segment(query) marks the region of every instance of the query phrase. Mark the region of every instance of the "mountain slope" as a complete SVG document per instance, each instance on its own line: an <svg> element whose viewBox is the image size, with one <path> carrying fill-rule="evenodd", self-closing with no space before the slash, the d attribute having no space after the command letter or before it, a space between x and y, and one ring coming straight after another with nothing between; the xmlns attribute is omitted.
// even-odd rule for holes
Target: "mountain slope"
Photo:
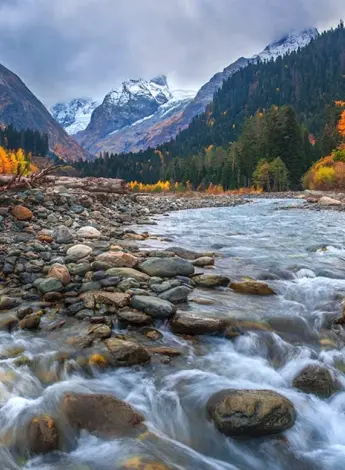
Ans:
<svg viewBox="0 0 345 470"><path fill-rule="evenodd" d="M261 53L250 58L240 58L220 72L216 74L201 88L192 102L187 107L184 113L181 126L186 127L196 115L203 113L208 105L212 100L214 95L226 80L241 69L252 63L255 63L259 60L265 61L273 59L304 47L317 37L318 33L317 29L311 28L298 33L291 33L276 41L267 46Z"/></svg>
<svg viewBox="0 0 345 470"><path fill-rule="evenodd" d="M268 156L274 160L286 154L288 159L294 166L300 155L305 154L309 161L315 161L321 153L326 154L337 146L336 129L340 111L333 104L345 102L345 29L342 22L338 28L322 34L304 48L268 62L251 63L230 76L216 94L204 113L194 119L187 129L183 130L175 139L158 147L135 154L111 156L97 162L84 165L80 168L86 175L110 176L114 175L151 184L160 178L178 181L193 181L195 188L200 183L210 182L214 184L225 181L228 186L248 184L254 164L259 160ZM266 114L267 120L261 135L256 134L259 124ZM293 176L294 185L301 175L296 172Z"/></svg>
<svg viewBox="0 0 345 470"><path fill-rule="evenodd" d="M270 60L305 46L318 34L316 29L309 29L298 33L292 33L267 46L265 50L249 59L243 57L212 77L210 81L201 88L195 97L190 93L181 100L177 99L169 89L166 77L159 77L148 82L141 80L130 80L124 83L121 90L114 90L107 95L101 105L96 109L92 115L90 123L84 131L76 134L75 139L83 146L93 153L98 154L105 151L114 153L135 152L151 147L155 147L174 138L179 132L187 127L194 117L204 112L205 108L212 100L215 93L229 77L241 69L260 60ZM160 99L156 101L157 92ZM169 112L164 108L168 106ZM66 126L60 119L60 123Z"/></svg>
<svg viewBox="0 0 345 470"><path fill-rule="evenodd" d="M98 153L102 151L121 152L137 151L144 148L157 145L163 141L157 139L157 135L164 133L164 128L168 127L174 122L181 118L183 111L196 93L190 92L171 92L165 76L159 76L149 81L141 80L129 80L124 82L121 88L113 90L106 95L101 105L96 108L92 114L90 122L85 131L79 132L73 137L83 146L93 153ZM165 138L170 141L170 134Z"/></svg>
<svg viewBox="0 0 345 470"><path fill-rule="evenodd" d="M0 123L6 125L12 124L17 129L33 129L48 134L49 144L50 149L62 158L66 160L75 161L81 158L89 158L90 154L79 146L53 118L49 112L39 100L35 97L18 76L0 64Z"/></svg>

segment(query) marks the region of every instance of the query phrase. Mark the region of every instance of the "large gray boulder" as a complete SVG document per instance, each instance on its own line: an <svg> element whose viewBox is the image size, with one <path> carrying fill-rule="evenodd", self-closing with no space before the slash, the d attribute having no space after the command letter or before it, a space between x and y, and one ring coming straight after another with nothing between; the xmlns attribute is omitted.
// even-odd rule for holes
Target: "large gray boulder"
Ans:
<svg viewBox="0 0 345 470"><path fill-rule="evenodd" d="M236 438L246 438L261 437L279 433L288 429L294 425L296 418L296 413L292 402L283 396L273 391L267 390L235 390L231 389L221 391L212 396L207 403L207 409L209 416L214 422L218 430L225 435Z"/></svg>
<svg viewBox="0 0 345 470"><path fill-rule="evenodd" d="M154 318L158 318L162 319L169 318L176 313L176 308L171 302L155 297L150 296L134 295L131 300L131 306L135 309L142 311Z"/></svg>
<svg viewBox="0 0 345 470"><path fill-rule="evenodd" d="M161 277L189 276L194 273L194 266L188 261L178 257L171 258L152 258L145 261L139 265L139 269L150 276Z"/></svg>
<svg viewBox="0 0 345 470"><path fill-rule="evenodd" d="M159 298L163 299L175 304L186 302L187 299L189 295L192 291L191 289L185 286L179 286L168 290L159 295Z"/></svg>

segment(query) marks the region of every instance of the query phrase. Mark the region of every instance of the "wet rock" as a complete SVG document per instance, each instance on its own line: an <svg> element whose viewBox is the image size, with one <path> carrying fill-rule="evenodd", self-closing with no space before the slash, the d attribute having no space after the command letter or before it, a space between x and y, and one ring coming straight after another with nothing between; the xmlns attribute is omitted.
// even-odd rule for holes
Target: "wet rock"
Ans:
<svg viewBox="0 0 345 470"><path fill-rule="evenodd" d="M60 225L53 230L52 236L56 243L61 244L68 244L73 242L73 234L66 226L62 225Z"/></svg>
<svg viewBox="0 0 345 470"><path fill-rule="evenodd" d="M149 276L148 275L144 273L131 268L112 268L106 271L106 272L108 276L118 276L124 278L130 278L140 282L145 282L149 280Z"/></svg>
<svg viewBox="0 0 345 470"><path fill-rule="evenodd" d="M210 398L207 403L207 410L209 415L213 420L218 430L225 435L236 438L245 438L262 437L282 432L288 429L294 425L296 418L296 413L293 404L286 398L275 392L267 390L224 390L217 393Z"/></svg>
<svg viewBox="0 0 345 470"><path fill-rule="evenodd" d="M110 338L112 332L110 327L104 324L94 324L89 326L88 331L88 335L94 339L105 339Z"/></svg>
<svg viewBox="0 0 345 470"><path fill-rule="evenodd" d="M145 261L139 265L139 269L145 273L151 276L164 277L187 276L194 274L194 266L188 261L178 257L172 258L151 258Z"/></svg>
<svg viewBox="0 0 345 470"><path fill-rule="evenodd" d="M89 309L83 309L79 311L78 312L75 316L76 319L81 321L84 320L89 319L93 317L95 313L93 310Z"/></svg>
<svg viewBox="0 0 345 470"><path fill-rule="evenodd" d="M24 307L17 310L17 318L20 320L22 320L24 317L33 313L33 311L32 307Z"/></svg>
<svg viewBox="0 0 345 470"><path fill-rule="evenodd" d="M86 257L92 253L92 248L86 245L78 244L80 245L75 245L68 249L67 254L68 257L75 259L73 260L78 260Z"/></svg>
<svg viewBox="0 0 345 470"><path fill-rule="evenodd" d="M95 297L98 302L107 305L113 306L117 308L123 308L129 305L130 303L130 295L123 293L110 293L101 291L96 293L95 292Z"/></svg>
<svg viewBox="0 0 345 470"><path fill-rule="evenodd" d="M45 415L41 415L32 419L28 426L27 435L27 444L30 454L47 454L55 451L59 449L59 436L57 427L54 419L50 417Z"/></svg>
<svg viewBox="0 0 345 470"><path fill-rule="evenodd" d="M71 426L79 430L83 429L99 437L106 438L116 438L133 435L131 434L137 430L142 431L144 418L141 414L133 409L129 404L110 395L101 395L65 394L60 403L60 407L61 411Z"/></svg>
<svg viewBox="0 0 345 470"><path fill-rule="evenodd" d="M56 263L52 265L48 273L48 277L51 277L57 279L65 286L71 282L71 277L67 267L61 264Z"/></svg>
<svg viewBox="0 0 345 470"><path fill-rule="evenodd" d="M64 287L60 280L59 280L52 277L50 278L44 278L46 279L36 281L35 284L38 288L41 293L44 294L51 292L59 292L64 289L62 288Z"/></svg>
<svg viewBox="0 0 345 470"><path fill-rule="evenodd" d="M156 460L152 460L148 458L138 456L130 458L122 463L119 470L170 470L172 469L163 463Z"/></svg>
<svg viewBox="0 0 345 470"><path fill-rule="evenodd" d="M12 208L12 215L19 221L27 221L32 219L33 215L32 211L26 207L21 205L17 205Z"/></svg>
<svg viewBox="0 0 345 470"><path fill-rule="evenodd" d="M157 341L163 338L163 334L158 330L154 328L146 327L144 327L140 329L140 333L144 335L147 338L153 341Z"/></svg>
<svg viewBox="0 0 345 470"><path fill-rule="evenodd" d="M117 317L118 315L119 320L123 321L123 322L135 325L147 325L151 323L152 321L152 317L144 313L140 312L132 311L127 309L119 311Z"/></svg>
<svg viewBox="0 0 345 470"><path fill-rule="evenodd" d="M168 248L167 252L171 252L173 253L177 256L184 259L192 261L193 260L195 260L204 256L204 254L202 253L195 252L184 248L178 247L171 247L173 248Z"/></svg>
<svg viewBox="0 0 345 470"><path fill-rule="evenodd" d="M214 258L210 257L203 257L199 258L195 259L197 260L192 261L192 264L197 267L213 266L215 263Z"/></svg>
<svg viewBox="0 0 345 470"><path fill-rule="evenodd" d="M199 287L211 288L220 287L228 287L230 280L228 277L220 275L214 275L203 274L199 275L196 275L192 277L193 282Z"/></svg>
<svg viewBox="0 0 345 470"><path fill-rule="evenodd" d="M332 375L329 369L325 367L317 365L309 365L302 370L293 381L293 386L298 389L305 393L317 395L320 398L328 398L340 389L340 385L337 381Z"/></svg>
<svg viewBox="0 0 345 470"><path fill-rule="evenodd" d="M174 288L173 288L159 295L159 298L163 299L175 304L186 302L189 295L192 291L191 289L185 286L179 286Z"/></svg>
<svg viewBox="0 0 345 470"><path fill-rule="evenodd" d="M169 318L176 313L176 307L172 303L162 299L155 297L138 295L134 295L131 300L131 306L136 309L144 312L154 318L160 318L162 319Z"/></svg>
<svg viewBox="0 0 345 470"><path fill-rule="evenodd" d="M114 277L109 277L101 280L101 283L102 287L113 287L118 286L118 285L120 282L120 277L118 277L112 276Z"/></svg>
<svg viewBox="0 0 345 470"><path fill-rule="evenodd" d="M203 316L199 316L191 314L185 314L179 313L170 321L170 326L173 332L178 334L197 335L206 335L219 334L224 332L228 324L222 319L216 318L208 318Z"/></svg>
<svg viewBox="0 0 345 470"><path fill-rule="evenodd" d="M88 348L92 345L94 339L90 336L78 336L76 337L72 337L67 339L66 343L71 346L77 350L80 350Z"/></svg>
<svg viewBox="0 0 345 470"><path fill-rule="evenodd" d="M102 235L100 231L95 228L91 226L81 227L77 232L77 236L80 238L89 239L96 239L101 237Z"/></svg>
<svg viewBox="0 0 345 470"><path fill-rule="evenodd" d="M137 258L131 254L122 252L115 252L111 252L103 253L97 256L96 261L105 263L107 265L111 268L134 268L138 262L138 258Z"/></svg>
<svg viewBox="0 0 345 470"><path fill-rule="evenodd" d="M0 296L0 311L5 310L9 310L18 306L21 302L19 299L3 295L4 296Z"/></svg>
<svg viewBox="0 0 345 470"><path fill-rule="evenodd" d="M257 295L275 295L275 293L266 283L258 281L243 281L245 282L230 283L230 288L237 292L242 294Z"/></svg>
<svg viewBox="0 0 345 470"><path fill-rule="evenodd" d="M0 330L3 331L12 332L18 325L18 320L14 315L8 314L4 314L0 316Z"/></svg>
<svg viewBox="0 0 345 470"><path fill-rule="evenodd" d="M41 319L41 316L38 314L34 314L36 313L25 316L19 323L20 330L21 329L27 329L31 330L32 329L36 329L39 327Z"/></svg>
<svg viewBox="0 0 345 470"><path fill-rule="evenodd" d="M135 342L120 339L116 338L111 338L107 340L106 339L105 343L112 356L112 365L118 367L127 367L142 364L150 361L150 355L146 349L141 345Z"/></svg>
<svg viewBox="0 0 345 470"><path fill-rule="evenodd" d="M155 354L162 355L170 357L177 357L182 355L182 352L174 348L163 346L159 347L152 347L148 348L148 350L151 354Z"/></svg>
<svg viewBox="0 0 345 470"><path fill-rule="evenodd" d="M162 279L158 278L151 278L149 282L150 287L152 291L159 294L178 286L181 285L180 281L174 279L162 282Z"/></svg>

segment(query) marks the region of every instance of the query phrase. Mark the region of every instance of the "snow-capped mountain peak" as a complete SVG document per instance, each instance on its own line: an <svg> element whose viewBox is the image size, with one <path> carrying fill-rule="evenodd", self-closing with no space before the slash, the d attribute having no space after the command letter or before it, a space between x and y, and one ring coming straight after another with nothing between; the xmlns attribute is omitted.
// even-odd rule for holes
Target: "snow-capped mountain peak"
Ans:
<svg viewBox="0 0 345 470"><path fill-rule="evenodd" d="M253 59L270 60L271 58L275 59L278 57L297 50L306 46L314 39L318 36L318 30L315 28L304 29L302 32L292 32L286 35L278 40L273 42L266 47L260 54L253 56Z"/></svg>
<svg viewBox="0 0 345 470"><path fill-rule="evenodd" d="M172 96L165 76L160 76L148 81L143 79L136 79L138 80L131 79L123 82L121 87L110 91L105 98L103 104L111 106L122 106L131 101L141 99L145 99L155 101L158 106L163 104L170 100Z"/></svg>
<svg viewBox="0 0 345 470"><path fill-rule="evenodd" d="M51 113L55 120L61 124L64 127L68 134L74 134L80 131L85 130L89 123L94 110L100 103L89 98L76 98L67 103L58 103L51 108Z"/></svg>

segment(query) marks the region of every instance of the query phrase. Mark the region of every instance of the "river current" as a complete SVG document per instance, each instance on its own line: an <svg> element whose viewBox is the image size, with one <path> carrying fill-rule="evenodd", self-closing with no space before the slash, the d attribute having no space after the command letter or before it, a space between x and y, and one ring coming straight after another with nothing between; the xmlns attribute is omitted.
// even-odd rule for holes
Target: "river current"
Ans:
<svg viewBox="0 0 345 470"><path fill-rule="evenodd" d="M178 246L199 251L214 251L217 255L215 272L225 273L233 280L249 277L267 282L279 295L272 297L244 296L227 289L216 291L194 290L186 310L215 317L236 318L262 326L231 341L225 338L201 337L194 342L181 339L171 334L167 325L160 325L166 344L183 349L184 355L170 363L95 373L93 378L67 370L59 382L46 386L26 367L17 368L11 359L0 360L0 438L19 429L28 416L56 413L58 398L67 391L111 393L127 401L144 414L151 435L144 439L102 440L84 433L71 452L38 457L22 463L14 460L5 446L0 448L0 470L117 470L126 458L140 456L163 462L172 469L199 470L343 470L345 465L345 335L341 327L331 329L332 321L342 316L342 300L345 296L345 214L328 211L311 211L288 207L301 201L260 200L238 207L183 211L156 218L158 225L141 228L151 233L168 237L168 242L148 240L142 244L142 248ZM235 441L220 434L206 416L205 405L211 395L225 388L274 390L290 399L296 408L297 418L295 425L280 437ZM325 364L335 371L344 390L325 400L300 392L292 387L293 378L308 364ZM0 352L13 346L25 348L26 354L47 356L59 348L57 343L20 332L12 334L0 333ZM192 301L196 298L204 300L205 306Z"/></svg>

